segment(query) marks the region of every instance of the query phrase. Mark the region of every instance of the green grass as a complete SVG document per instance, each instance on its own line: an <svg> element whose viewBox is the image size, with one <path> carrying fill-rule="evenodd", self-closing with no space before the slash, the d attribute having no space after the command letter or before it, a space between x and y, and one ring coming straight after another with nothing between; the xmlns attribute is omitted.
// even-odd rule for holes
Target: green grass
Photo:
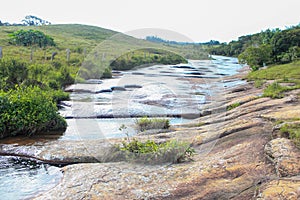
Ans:
<svg viewBox="0 0 300 200"><path fill-rule="evenodd" d="M294 79L299 80L300 78L300 61L282 65L277 65L271 66L265 69L257 70L259 71L254 71L248 74L247 79L250 80L280 80L278 79L285 80L289 79L287 80L293 81Z"/></svg>
<svg viewBox="0 0 300 200"><path fill-rule="evenodd" d="M142 117L144 118L137 119L135 123L136 127L137 130L141 132L148 130L155 129L168 129L170 127L170 123L169 119L163 119L157 118L151 119L146 117Z"/></svg>
<svg viewBox="0 0 300 200"><path fill-rule="evenodd" d="M287 91L290 89L287 87L282 86L277 82L275 82L269 85L265 88L263 93L263 97L269 97L274 99L275 98L283 98L284 96L283 92Z"/></svg>
<svg viewBox="0 0 300 200"><path fill-rule="evenodd" d="M300 147L300 124L286 124L281 127L280 131L285 134L288 134L290 139L292 139L295 144L299 149Z"/></svg>
<svg viewBox="0 0 300 200"><path fill-rule="evenodd" d="M207 53L205 48L201 46L191 45L179 46L181 45L164 45L150 42L145 40L139 39L120 33L114 31L93 26L74 24L64 24L60 25L34 26L26 27L28 26L0 26L0 44L3 48L3 56L17 56L25 59L29 59L31 50L31 48L23 47L18 47L9 45L9 34L21 29L27 30L32 29L41 31L53 38L57 46L44 49L35 48L35 54L34 59L38 61L44 61L44 52L49 57L53 51L58 52L57 59L62 60L66 60L66 53L65 51L67 48L71 50L71 58L78 58L82 59L83 55L83 50L86 49L87 54L94 53L93 50L96 50L101 58L104 52L107 61L113 60L125 54L134 50L146 48L154 48L161 49L175 53L187 58L192 58L196 59L207 58Z"/></svg>
<svg viewBox="0 0 300 200"><path fill-rule="evenodd" d="M116 146L120 151L125 153L126 159L129 161L148 164L158 164L171 162L174 163L181 163L185 161L190 161L192 156L195 154L195 150L191 147L189 143L173 140L168 141L163 143L157 143L152 140L147 140L146 142L142 142L135 139L134 138L131 142L127 142L123 141L122 145Z"/></svg>
<svg viewBox="0 0 300 200"><path fill-rule="evenodd" d="M76 24L63 24L61 25L33 26L0 26L0 44L3 48L3 58L12 57L38 64L51 64L66 65L72 77L76 77L82 81L80 77L85 79L101 77L107 68L111 67L111 63L121 57L127 56L129 53L138 52L143 49L155 49L167 52L166 55L179 55L178 57L198 59L208 59L207 48L199 45L166 45L150 42L145 40L139 39L120 33L110 30L98 27ZM26 47L11 45L9 43L9 34L21 29L27 30L31 29L38 30L53 38L56 45L55 47L40 48L36 47ZM148 61L141 61L144 57L142 58L138 57L138 62L134 61L133 64L140 64L148 63ZM176 60L179 62L183 61L187 62L183 59L172 59L177 56L167 57L167 60ZM67 60L66 49L71 49L70 60ZM53 52L58 52L53 62L50 59ZM33 60L30 60L31 54L33 51ZM163 62L165 58L157 60ZM155 56L154 54L149 57ZM130 66L134 67L135 65Z"/></svg>
<svg viewBox="0 0 300 200"><path fill-rule="evenodd" d="M263 92L263 97L280 98L284 97L284 92L291 90L298 89L300 88L300 61L299 61L291 63L282 65L277 65L271 66L265 69L257 70L259 71L254 71L248 74L247 79L250 80L254 81L254 85L259 88L262 87L267 80L275 80L275 82L271 84L267 85ZM293 86L283 86L279 83L290 83L295 85Z"/></svg>
<svg viewBox="0 0 300 200"><path fill-rule="evenodd" d="M262 88L265 82L264 80L258 79L254 81L254 86L257 88Z"/></svg>
<svg viewBox="0 0 300 200"><path fill-rule="evenodd" d="M240 106L241 105L240 102L236 102L236 103L231 104L228 106L227 107L227 111L229 111Z"/></svg>

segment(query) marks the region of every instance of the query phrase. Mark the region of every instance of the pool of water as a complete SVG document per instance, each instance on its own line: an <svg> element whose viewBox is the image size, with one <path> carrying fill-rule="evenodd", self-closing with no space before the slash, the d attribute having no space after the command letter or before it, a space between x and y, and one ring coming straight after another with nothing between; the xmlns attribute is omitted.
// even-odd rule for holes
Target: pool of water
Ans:
<svg viewBox="0 0 300 200"><path fill-rule="evenodd" d="M62 173L58 167L53 166L41 163L34 160L26 159L22 159L18 157L6 156L0 156L0 199L8 200L30 199L33 197L44 191L48 190L55 186L62 178Z"/></svg>

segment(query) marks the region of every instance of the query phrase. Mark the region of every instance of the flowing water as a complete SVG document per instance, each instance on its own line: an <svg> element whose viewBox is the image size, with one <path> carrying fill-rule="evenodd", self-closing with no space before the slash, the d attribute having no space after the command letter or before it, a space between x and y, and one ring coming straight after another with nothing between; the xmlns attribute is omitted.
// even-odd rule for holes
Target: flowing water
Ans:
<svg viewBox="0 0 300 200"><path fill-rule="evenodd" d="M217 101L224 97L217 95L218 91L230 87L245 83L240 80L235 80L227 82L222 81L223 77L234 75L241 66L237 63L237 59L219 56L214 56L214 60L200 61L202 60L190 60L188 64L170 65L159 65L122 72L118 72L116 77L110 79L89 81L97 84L76 84L66 89L71 92L71 101L67 101L63 103L64 107L60 111L62 115L66 117L69 125L67 130L60 140L76 140L80 139L125 137L119 129L121 124L125 124L131 134L135 134L134 128L134 123L137 118L145 116L152 117L162 117L169 118L171 124L179 124L187 122L191 119L199 117L204 105L212 101Z"/></svg>
<svg viewBox="0 0 300 200"><path fill-rule="evenodd" d="M134 123L137 118L145 116L152 117L160 117L169 118L171 124L179 124L187 122L191 119L198 117L204 105L209 104L210 101L217 101L219 100L218 91L244 83L242 80L222 81L222 78L228 76L236 74L241 67L234 58L215 56L214 60L206 61L201 61L191 60L188 64L174 65L155 65L150 67L137 69L125 72L115 72L116 76L111 79L101 80L91 80L89 84L76 84L67 89L71 92L71 101L63 102L63 107L60 111L61 115L67 118L68 127L66 131L63 135L56 136L51 140L85 140L120 137L124 137L124 134L119 129L120 125L124 124L131 135L135 135L134 127ZM56 185L60 181L62 174L58 167L45 164L32 160L11 156L0 156L0 199L24 199L29 198ZM42 138L42 142L36 143L30 139L22 142L15 140L16 145L19 143L26 143L30 145L43 145L43 142L47 142L48 138ZM28 149L21 149L21 151L27 151Z"/></svg>

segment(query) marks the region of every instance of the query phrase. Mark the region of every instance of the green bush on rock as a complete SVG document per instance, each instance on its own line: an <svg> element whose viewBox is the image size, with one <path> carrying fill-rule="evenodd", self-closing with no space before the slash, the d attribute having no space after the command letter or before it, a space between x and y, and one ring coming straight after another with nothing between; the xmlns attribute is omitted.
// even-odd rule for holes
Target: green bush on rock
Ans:
<svg viewBox="0 0 300 200"><path fill-rule="evenodd" d="M59 114L55 103L54 98L49 91L44 91L37 87L29 87L25 88L16 88L15 90L11 90L7 92L0 92L0 139L7 136L24 135L31 135L45 131L56 131L60 130L64 131L67 125L65 120Z"/></svg>
<svg viewBox="0 0 300 200"><path fill-rule="evenodd" d="M147 117L142 117L144 118L137 119L135 123L136 125L136 129L141 132L148 130L155 129L167 129L171 126L170 125L169 119L162 119L158 118L150 119Z"/></svg>
<svg viewBox="0 0 300 200"><path fill-rule="evenodd" d="M179 163L191 160L191 157L195 154L195 150L188 143L174 140L169 141L160 144L155 142L151 140L147 140L146 142L142 142L135 139L134 138L131 142L127 142L123 141L122 146L118 146L118 149L125 153L126 159L130 161L148 164L158 164L171 162L172 163Z"/></svg>

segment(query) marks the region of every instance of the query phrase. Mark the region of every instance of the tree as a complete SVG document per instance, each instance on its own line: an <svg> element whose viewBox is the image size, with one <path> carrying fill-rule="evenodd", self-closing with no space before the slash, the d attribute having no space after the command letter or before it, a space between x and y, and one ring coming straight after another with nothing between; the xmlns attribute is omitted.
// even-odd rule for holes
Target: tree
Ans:
<svg viewBox="0 0 300 200"><path fill-rule="evenodd" d="M270 63L271 61L271 56L272 50L270 45L261 45L257 47L253 46L248 47L244 52L240 54L238 58L240 63L247 63L254 71L258 69L258 68Z"/></svg>
<svg viewBox="0 0 300 200"><path fill-rule="evenodd" d="M11 39L10 42L10 43L22 46L32 46L36 45L41 48L43 47L50 46L55 46L54 40L50 36L46 35L42 32L37 30L31 30L31 29L27 31L22 29L20 30L15 32L9 35Z"/></svg>
<svg viewBox="0 0 300 200"><path fill-rule="evenodd" d="M291 54L294 51L293 48L298 47L300 47L300 28L296 27L295 28L286 30L275 34L272 40L273 54L275 63L276 62L285 63L293 61L290 58L294 57L287 54Z"/></svg>
<svg viewBox="0 0 300 200"><path fill-rule="evenodd" d="M48 25L52 24L50 22L37 17L35 16L29 15L25 17L26 18L22 20L22 21L25 26L37 26L44 25Z"/></svg>

